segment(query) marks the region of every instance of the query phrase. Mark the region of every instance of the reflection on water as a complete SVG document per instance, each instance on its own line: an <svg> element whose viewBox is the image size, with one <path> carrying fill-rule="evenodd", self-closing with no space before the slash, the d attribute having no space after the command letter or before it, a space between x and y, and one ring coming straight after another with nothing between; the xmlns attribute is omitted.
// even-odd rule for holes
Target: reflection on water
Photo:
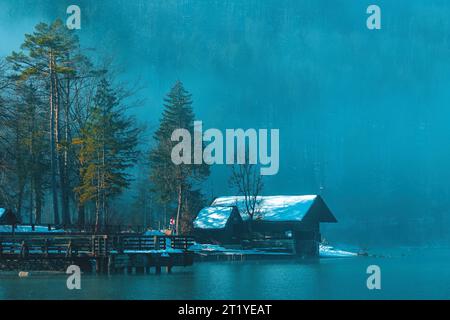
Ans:
<svg viewBox="0 0 450 320"><path fill-rule="evenodd" d="M32 276L28 278L19 278L15 275L0 275L0 299L348 299L390 299L437 298L446 299L450 298L450 250L439 249L427 250L411 250L405 255L383 258L370 258L324 259L315 262L293 261L202 262L187 268L175 268L173 274L151 275L122 275L104 276L82 275L82 290L69 291L66 287L66 275L42 276ZM366 267L373 264L380 265L382 274L382 289L378 291L369 291L366 286Z"/></svg>

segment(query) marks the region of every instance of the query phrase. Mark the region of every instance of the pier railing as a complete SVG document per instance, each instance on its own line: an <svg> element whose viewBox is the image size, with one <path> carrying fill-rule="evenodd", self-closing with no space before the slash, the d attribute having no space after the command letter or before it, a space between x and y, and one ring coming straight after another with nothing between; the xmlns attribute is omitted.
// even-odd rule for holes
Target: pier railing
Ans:
<svg viewBox="0 0 450 320"><path fill-rule="evenodd" d="M27 235L23 234L21 235L0 235L0 259L7 257L19 258L40 257L63 257L86 256L98 257L107 256L117 253L140 253L153 252L184 253L189 252L189 247L194 243L193 238L181 236L155 236L133 235L116 235L112 236L106 235Z"/></svg>
<svg viewBox="0 0 450 320"><path fill-rule="evenodd" d="M148 227L140 225L107 225L97 226L93 224L72 224L68 225L64 224L40 224L38 225L33 224L29 225L26 225L30 230L39 235L38 229L42 229L44 227L46 231L50 231L61 234L63 233L80 234L97 234L102 235L123 234L127 234L132 233L141 234L148 230ZM10 232L14 234L14 229L16 229L22 225L17 225L15 226L10 226L11 228Z"/></svg>

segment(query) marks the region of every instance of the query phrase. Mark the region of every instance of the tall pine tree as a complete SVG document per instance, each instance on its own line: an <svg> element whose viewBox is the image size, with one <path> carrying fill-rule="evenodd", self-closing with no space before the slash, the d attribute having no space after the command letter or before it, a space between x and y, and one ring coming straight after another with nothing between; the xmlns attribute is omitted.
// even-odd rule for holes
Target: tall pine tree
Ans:
<svg viewBox="0 0 450 320"><path fill-rule="evenodd" d="M179 129L187 129L193 138L194 128L194 120L195 116L193 111L191 94L186 91L180 81L177 81L164 100L164 110L160 125L154 136L156 144L155 148L150 152L151 179L154 189L158 196L158 200L167 207L172 204L176 204L176 232L179 232L179 228L182 217L188 207L185 200L191 199L186 196L192 194L193 184L201 181L209 175L209 167L205 164L193 164L193 154L191 164L181 164L177 165L172 162L171 156L173 147L179 142L171 141L171 137L174 130Z"/></svg>
<svg viewBox="0 0 450 320"><path fill-rule="evenodd" d="M50 168L51 174L50 178L51 186L54 221L58 225L60 221L59 209L60 203L62 208L62 224L71 224L69 196L68 149L70 136L69 127L71 122L70 115L70 93L71 79L75 78L77 65L86 58L78 54L79 42L73 31L68 30L64 23L59 19L50 24L39 23L32 34L25 34L25 39L20 52L13 52L7 59L11 64L16 72L16 80L21 81L32 79L41 83L37 86L42 89L48 103L48 134L49 140Z"/></svg>
<svg viewBox="0 0 450 320"><path fill-rule="evenodd" d="M45 133L42 129L45 125L46 118L43 115L44 104L36 93L36 88L29 81L16 86L15 91L18 102L13 105L14 109L11 118L13 121L14 126L12 131L16 133L16 145L14 149L18 153L15 157L16 161L16 175L19 179L19 195L17 207L17 212L20 213L22 207L24 186L28 183L29 207L29 220L30 224L37 223L41 223L45 192L46 182L46 177L48 166L48 142L45 138Z"/></svg>

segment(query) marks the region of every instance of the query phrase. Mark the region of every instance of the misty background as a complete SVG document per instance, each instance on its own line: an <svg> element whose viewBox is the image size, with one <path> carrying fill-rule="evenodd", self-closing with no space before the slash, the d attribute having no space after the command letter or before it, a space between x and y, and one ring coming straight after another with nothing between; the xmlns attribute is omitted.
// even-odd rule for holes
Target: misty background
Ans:
<svg viewBox="0 0 450 320"><path fill-rule="evenodd" d="M280 169L277 175L264 177L266 195L321 194L339 222L321 227L324 237L332 242L362 246L448 243L450 226L450 132L448 123L450 118L450 27L449 23L450 3L436 0L389 1L263 0L126 0L70 0L0 0L0 56L5 56L17 49L38 22L50 22L57 18L67 19L66 8L73 3L81 7L81 30L76 31L83 47L95 50L95 56L111 56L122 69L122 80L143 87L137 94L143 103L135 112L148 129L148 145L151 146L151 133L157 126L161 115L163 97L178 78L193 95L195 114L206 128L280 128ZM226 166L215 166L203 190L207 197L232 194L227 181L231 171ZM382 29L374 32L366 28L366 8L371 4L380 5L382 14Z"/></svg>

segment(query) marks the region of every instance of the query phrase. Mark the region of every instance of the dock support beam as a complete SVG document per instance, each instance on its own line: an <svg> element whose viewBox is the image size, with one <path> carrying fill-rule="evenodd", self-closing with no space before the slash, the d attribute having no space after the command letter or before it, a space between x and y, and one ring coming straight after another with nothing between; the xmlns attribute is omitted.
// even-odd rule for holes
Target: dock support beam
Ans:
<svg viewBox="0 0 450 320"><path fill-rule="evenodd" d="M136 267L136 273L139 274L144 274L145 272L145 268L143 267Z"/></svg>
<svg viewBox="0 0 450 320"><path fill-rule="evenodd" d="M157 274L161 274L161 266L160 265L156 265L155 268L155 273Z"/></svg>

